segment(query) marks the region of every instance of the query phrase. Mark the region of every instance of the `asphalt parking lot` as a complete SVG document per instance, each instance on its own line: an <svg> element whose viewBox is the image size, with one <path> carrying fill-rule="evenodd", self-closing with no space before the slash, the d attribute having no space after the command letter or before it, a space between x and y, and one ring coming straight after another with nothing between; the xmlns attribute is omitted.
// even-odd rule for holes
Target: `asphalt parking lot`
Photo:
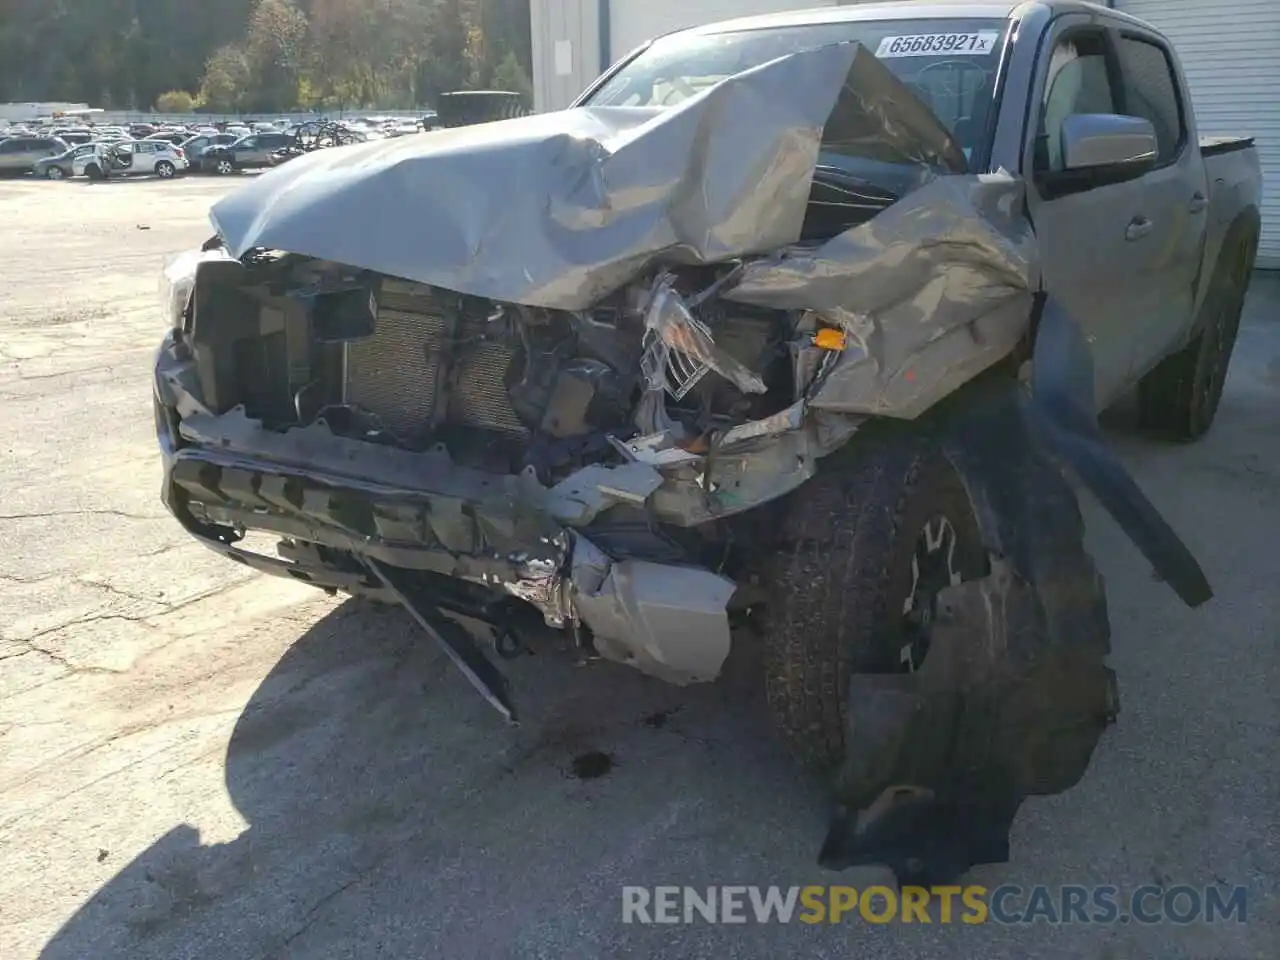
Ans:
<svg viewBox="0 0 1280 960"><path fill-rule="evenodd" d="M1091 546L1107 580L1123 711L1077 789L1026 803L1015 826L1013 862L973 871L982 884L1246 885L1248 922L1222 925L924 926L630 926L620 923L622 885L882 883L881 872L828 875L813 862L825 828L825 799L773 741L745 652L717 685L678 690L620 668L534 656L508 666L526 723L510 731L401 613L252 575L190 541L159 504L148 367L164 325L154 301L161 257L205 239L207 206L230 186L224 179L107 183L0 182L0 865L0 958L503 957L929 957L1258 960L1280 956L1280 643L1280 279L1256 278L1217 425L1201 444L1178 448L1141 438L1118 413L1108 431L1138 480L1199 556L1218 594L1201 610L1186 611L1118 531L1086 502ZM572 761L594 750L614 761L603 777L576 778Z"/></svg>

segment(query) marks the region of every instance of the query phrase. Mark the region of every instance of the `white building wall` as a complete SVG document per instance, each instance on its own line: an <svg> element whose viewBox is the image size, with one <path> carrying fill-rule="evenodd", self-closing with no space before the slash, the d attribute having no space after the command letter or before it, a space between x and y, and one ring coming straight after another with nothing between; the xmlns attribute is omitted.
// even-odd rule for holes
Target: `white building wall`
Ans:
<svg viewBox="0 0 1280 960"><path fill-rule="evenodd" d="M1280 268L1280 58L1280 3L1275 0L1117 0L1116 7L1150 22L1167 35L1178 53L1190 88L1198 129L1201 135L1253 135L1263 169L1263 229L1258 254L1259 267Z"/></svg>
<svg viewBox="0 0 1280 960"><path fill-rule="evenodd" d="M566 108L602 71L600 33L599 0L531 0L531 30L534 94L534 109L539 112Z"/></svg>

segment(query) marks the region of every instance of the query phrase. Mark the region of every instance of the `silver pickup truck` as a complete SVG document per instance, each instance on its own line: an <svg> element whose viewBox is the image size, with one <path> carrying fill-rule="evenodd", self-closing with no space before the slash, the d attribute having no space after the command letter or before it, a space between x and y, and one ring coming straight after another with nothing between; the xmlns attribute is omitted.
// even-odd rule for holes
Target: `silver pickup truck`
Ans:
<svg viewBox="0 0 1280 960"><path fill-rule="evenodd" d="M213 206L214 238L166 270L166 335L155 368L155 415L168 509L194 536L237 562L326 588L402 603L496 708L514 721L515 701L495 661L544 643L631 665L675 684L714 679L735 641L760 648L767 699L794 752L828 774L841 805L822 862L889 861L902 877L939 878L1006 855L1008 824L1025 795L1065 790L1080 777L1117 704L1105 601L1067 473L1092 490L1178 597L1194 607L1213 595L1197 562L1109 451L1096 425L1096 412L1136 385L1145 424L1177 440L1208 430L1220 398L1259 235L1260 166L1249 139L1200 139L1176 52L1149 24L1087 3L1027 2L853 6L725 22L661 37L619 62L566 111L315 152L258 178ZM252 529L280 537L277 557L250 551L240 541Z"/></svg>

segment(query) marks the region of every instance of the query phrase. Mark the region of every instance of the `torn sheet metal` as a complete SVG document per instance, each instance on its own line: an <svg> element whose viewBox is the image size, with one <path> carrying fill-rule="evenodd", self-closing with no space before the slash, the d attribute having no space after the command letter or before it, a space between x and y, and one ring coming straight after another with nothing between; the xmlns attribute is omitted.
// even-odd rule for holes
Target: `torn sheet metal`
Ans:
<svg viewBox="0 0 1280 960"><path fill-rule="evenodd" d="M857 44L844 44L798 53L733 77L671 108L588 107L323 151L298 158L218 202L210 217L235 256L260 246L330 260L496 300L571 310L585 309L635 276L660 251L686 263L713 262L794 242L800 233L821 131L853 62Z"/></svg>
<svg viewBox="0 0 1280 960"><path fill-rule="evenodd" d="M1026 334L1033 296L1039 277L1034 235L1023 210L1025 184L1010 174L944 176L916 189L867 222L811 249L792 248L746 264L735 287L721 295L728 300L765 307L812 310L843 328L847 344L832 366L814 381L809 400L812 407L826 411L913 418L1009 353ZM797 363L812 365L813 359L802 355Z"/></svg>
<svg viewBox="0 0 1280 960"><path fill-rule="evenodd" d="M741 513L790 493L814 475L820 459L842 446L858 430L863 418L807 410L800 402L772 416L734 427L715 439L712 447L706 454L692 454L677 447L655 448L637 454L643 459L661 465L665 481L650 495L649 506L654 515L679 526L692 526Z"/></svg>
<svg viewBox="0 0 1280 960"><path fill-rule="evenodd" d="M855 42L799 51L729 78L670 108L587 107L310 153L264 174L214 205L210 216L234 257L256 248L278 249L502 301L569 310L585 310L662 258L667 263L711 263L774 250L799 240L823 131L838 152L926 164L938 172L962 171L964 160L934 116L867 50Z"/></svg>

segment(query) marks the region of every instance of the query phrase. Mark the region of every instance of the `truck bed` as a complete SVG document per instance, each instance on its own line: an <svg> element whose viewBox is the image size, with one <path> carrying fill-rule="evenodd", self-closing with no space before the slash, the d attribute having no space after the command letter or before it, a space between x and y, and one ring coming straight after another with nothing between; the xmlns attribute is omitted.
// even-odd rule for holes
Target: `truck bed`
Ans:
<svg viewBox="0 0 1280 960"><path fill-rule="evenodd" d="M1248 149L1254 145L1254 137L1209 136L1200 138L1199 143L1202 156L1208 157Z"/></svg>

